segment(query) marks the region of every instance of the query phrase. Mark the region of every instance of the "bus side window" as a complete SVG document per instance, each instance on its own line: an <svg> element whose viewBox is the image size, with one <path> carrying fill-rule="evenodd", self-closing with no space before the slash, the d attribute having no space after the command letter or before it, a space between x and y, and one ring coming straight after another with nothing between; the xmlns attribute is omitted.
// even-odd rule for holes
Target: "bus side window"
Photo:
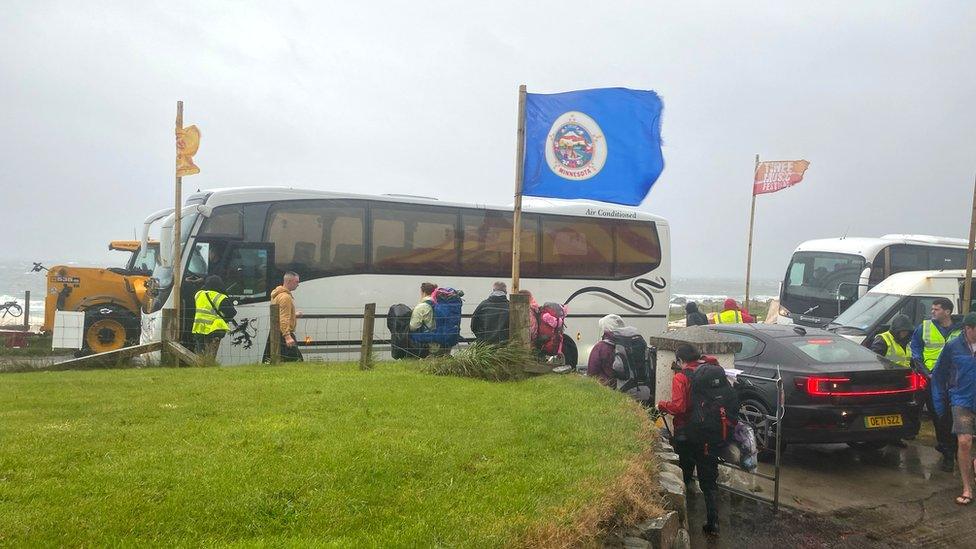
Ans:
<svg viewBox="0 0 976 549"><path fill-rule="evenodd" d="M880 252L872 265L868 282L869 286L874 286L883 281L885 277L884 260L884 254Z"/></svg>
<svg viewBox="0 0 976 549"><path fill-rule="evenodd" d="M661 262L661 250L659 238L656 227L653 223L645 222L621 221L615 225L613 237L616 251L614 275L616 279L630 278L650 272L657 268Z"/></svg>
<svg viewBox="0 0 976 549"><path fill-rule="evenodd" d="M462 210L461 217L462 226L461 263L461 273L464 275L504 277L509 274L512 254L511 247L513 224L511 212L502 212L487 210ZM520 269L522 276L533 276L538 274L538 216L523 213L521 234Z"/></svg>
<svg viewBox="0 0 976 549"><path fill-rule="evenodd" d="M611 226L602 220L593 219L544 216L542 220L543 249L542 256L542 265L547 276L583 276L601 278L612 278L614 263L614 246Z"/></svg>
<svg viewBox="0 0 976 549"><path fill-rule="evenodd" d="M966 257L967 253L965 249L941 248L934 248L929 251L930 257L930 269L964 269L966 266Z"/></svg>
<svg viewBox="0 0 976 549"><path fill-rule="evenodd" d="M458 213L455 209L409 205L385 204L371 206L372 225L371 230L372 241L371 265L373 272L393 274L421 274L436 272L452 277L458 273Z"/></svg>
<svg viewBox="0 0 976 549"><path fill-rule="evenodd" d="M891 274L902 272L911 271L924 270L929 268L928 253L925 247L910 245L894 245L890 247L891 267Z"/></svg>
<svg viewBox="0 0 976 549"><path fill-rule="evenodd" d="M243 208L239 205L226 205L215 208L211 214L206 220L200 232L201 236L205 235L210 236L224 236L240 238L242 234L243 212Z"/></svg>
<svg viewBox="0 0 976 549"><path fill-rule="evenodd" d="M265 240L274 243L276 267L278 271L294 271L305 278L343 274L362 271L366 264L365 229L365 204L361 202L310 200L271 205L268 217Z"/></svg>

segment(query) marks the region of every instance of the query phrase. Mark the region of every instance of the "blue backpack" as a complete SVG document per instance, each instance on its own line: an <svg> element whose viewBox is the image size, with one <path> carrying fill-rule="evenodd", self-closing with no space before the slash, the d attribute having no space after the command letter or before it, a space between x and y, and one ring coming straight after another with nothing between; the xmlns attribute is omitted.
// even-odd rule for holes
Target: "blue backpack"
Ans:
<svg viewBox="0 0 976 549"><path fill-rule="evenodd" d="M460 340L460 327L462 315L461 311L463 303L462 298L463 292L448 288L438 288L433 295L433 311L435 328L431 331L411 333L410 338L417 343L436 343L445 348L454 347Z"/></svg>

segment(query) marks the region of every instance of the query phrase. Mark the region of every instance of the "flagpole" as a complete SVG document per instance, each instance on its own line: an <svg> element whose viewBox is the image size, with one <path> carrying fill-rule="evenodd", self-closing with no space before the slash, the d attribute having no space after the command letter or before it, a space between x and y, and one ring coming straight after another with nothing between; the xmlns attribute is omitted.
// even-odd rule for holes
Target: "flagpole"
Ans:
<svg viewBox="0 0 976 549"><path fill-rule="evenodd" d="M181 199L182 179L177 170L175 178L175 208L173 255L172 259L173 269L173 307L174 313L172 333L176 342L180 341L181 329L181 258L182 254L181 245ZM177 105L176 125L177 139L180 139L178 134L183 128L183 102L178 100ZM177 156L179 151L177 146Z"/></svg>
<svg viewBox="0 0 976 549"><path fill-rule="evenodd" d="M976 245L976 181L974 181L974 189L973 208L971 216L971 223L969 239L969 243L967 251L967 262L963 301L962 306L962 313L966 314L970 312L970 308L972 293L972 276L974 257L974 245Z"/></svg>
<svg viewBox="0 0 976 549"><path fill-rule="evenodd" d="M521 219L524 163L525 149L525 113L526 87L523 83L519 88L517 135L516 182L514 200L513 223L512 268L512 284L511 293L515 294L519 292Z"/></svg>
<svg viewBox="0 0 976 549"><path fill-rule="evenodd" d="M743 307L748 309L749 305L751 272L751 261L754 223L756 202L755 183L755 178L759 165L759 155L755 154L755 161L754 175L751 185L752 199L748 239L747 266L745 296Z"/></svg>

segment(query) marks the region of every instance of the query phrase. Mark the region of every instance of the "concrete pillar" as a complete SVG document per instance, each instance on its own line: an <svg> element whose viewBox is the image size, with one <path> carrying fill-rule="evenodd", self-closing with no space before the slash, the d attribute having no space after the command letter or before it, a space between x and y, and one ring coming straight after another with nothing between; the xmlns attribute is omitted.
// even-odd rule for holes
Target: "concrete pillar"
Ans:
<svg viewBox="0 0 976 549"><path fill-rule="evenodd" d="M671 399L671 387L674 371L670 368L675 359L675 351L680 344L691 344L698 348L703 355L715 356L722 367L727 369L734 368L734 354L740 350L742 346L740 342L730 337L702 326L695 326L679 329L648 338L648 344L657 348L656 383L655 402Z"/></svg>

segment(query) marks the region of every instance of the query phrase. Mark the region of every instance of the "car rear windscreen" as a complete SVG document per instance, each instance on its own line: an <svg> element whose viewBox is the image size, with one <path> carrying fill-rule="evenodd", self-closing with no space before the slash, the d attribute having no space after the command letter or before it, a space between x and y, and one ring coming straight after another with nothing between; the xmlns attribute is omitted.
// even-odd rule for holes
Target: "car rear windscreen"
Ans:
<svg viewBox="0 0 976 549"><path fill-rule="evenodd" d="M804 355L817 362L829 364L851 362L873 362L876 355L869 350L846 339L836 337L815 336L811 337L792 338L787 341Z"/></svg>

